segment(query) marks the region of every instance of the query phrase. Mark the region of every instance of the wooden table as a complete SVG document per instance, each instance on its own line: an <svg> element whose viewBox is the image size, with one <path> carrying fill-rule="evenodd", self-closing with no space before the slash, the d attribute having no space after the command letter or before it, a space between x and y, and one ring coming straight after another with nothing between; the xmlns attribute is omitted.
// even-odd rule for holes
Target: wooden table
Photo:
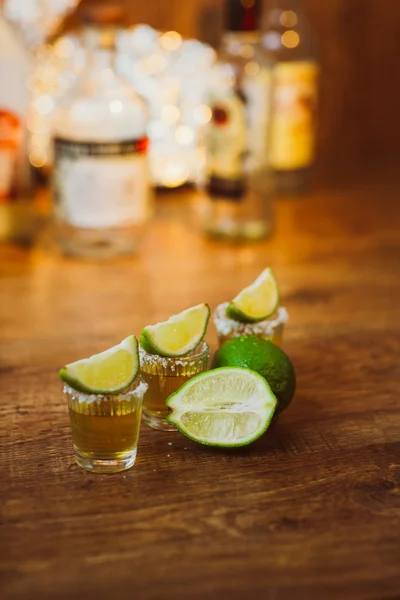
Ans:
<svg viewBox="0 0 400 600"><path fill-rule="evenodd" d="M150 229L140 256L101 264L64 259L41 248L31 251L4 246L0 250L1 285L0 414L1 471L0 596L5 600L40 598L46 600L111 598L140 600L187 599L351 600L400 598L400 377L399 354L400 324L400 185L374 184L317 192L302 200L282 200L277 206L276 236L269 242L239 247L204 240L186 217L189 198L181 194L159 199L159 216ZM254 279L267 264L273 266L279 278L283 303L291 314L284 345L298 372L298 390L293 404L261 441L241 451L218 451L197 445L178 434L156 432L143 425L136 467L124 474L96 476L79 469L74 463L66 406L56 372L64 363L107 348L125 336L193 304L208 301L213 309ZM215 348L215 332L210 325L208 338Z"/></svg>

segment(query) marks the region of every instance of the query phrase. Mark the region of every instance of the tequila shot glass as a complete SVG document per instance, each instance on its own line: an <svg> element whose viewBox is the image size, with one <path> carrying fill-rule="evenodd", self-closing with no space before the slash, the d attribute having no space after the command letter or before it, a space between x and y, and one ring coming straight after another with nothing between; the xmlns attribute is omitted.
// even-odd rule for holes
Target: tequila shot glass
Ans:
<svg viewBox="0 0 400 600"><path fill-rule="evenodd" d="M284 330L286 324L288 320L288 313L284 307L279 307L275 313L269 318L257 323L243 323L229 318L226 314L226 309L230 303L226 302L218 306L214 314L214 321L217 331L220 346L228 340L245 335L254 335L257 337L270 340L278 346L282 345Z"/></svg>
<svg viewBox="0 0 400 600"><path fill-rule="evenodd" d="M179 357L170 358L148 353L143 348L139 347L141 378L149 386L144 398L143 407L143 419L150 427L167 431L176 431L175 427L167 423L166 419L168 412L165 402L169 395L175 392L187 381L192 377L207 370L209 358L209 347L207 343L202 341L197 348L187 355Z"/></svg>
<svg viewBox="0 0 400 600"><path fill-rule="evenodd" d="M134 465L137 453L143 398L148 386L138 377L131 387L122 393L105 395L97 394L88 394L77 391L67 385L63 386L68 405L74 451L77 464L84 469L96 473L112 473L126 470Z"/></svg>

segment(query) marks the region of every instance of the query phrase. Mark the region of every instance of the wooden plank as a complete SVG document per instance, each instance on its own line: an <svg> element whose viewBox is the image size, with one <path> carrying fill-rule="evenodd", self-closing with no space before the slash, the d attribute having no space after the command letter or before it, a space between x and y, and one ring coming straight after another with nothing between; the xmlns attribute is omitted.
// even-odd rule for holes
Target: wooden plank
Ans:
<svg viewBox="0 0 400 600"><path fill-rule="evenodd" d="M283 200L277 204L277 230L273 240L248 246L234 246L207 241L197 232L188 206L197 206L197 196L172 195L158 198L158 217L150 227L140 256L98 264L71 260L40 248L31 252L6 246L0 247L0 472L0 589L5 600L133 597L142 600L224 598L239 600L250 597L277 600L307 600L313 596L327 600L380 600L398 597L400 543L398 533L400 522L400 363L400 286L399 185L388 187L370 183L311 194L302 200ZM298 389L294 402L262 440L242 451L217 451L199 446L178 434L159 433L142 426L137 466L123 474L95 477L74 465L66 406L56 372L61 364L107 347L145 325L197 302L208 301L213 309L254 278L269 263L275 268L291 318L284 344L298 372ZM215 349L216 334L210 325L208 339Z"/></svg>

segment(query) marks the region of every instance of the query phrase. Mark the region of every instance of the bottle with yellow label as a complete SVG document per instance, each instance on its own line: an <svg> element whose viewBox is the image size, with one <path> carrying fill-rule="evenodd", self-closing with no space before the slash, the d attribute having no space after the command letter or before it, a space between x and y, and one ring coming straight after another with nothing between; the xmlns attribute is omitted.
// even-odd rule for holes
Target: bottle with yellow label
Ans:
<svg viewBox="0 0 400 600"><path fill-rule="evenodd" d="M218 59L210 80L210 104L212 115L207 134L207 160L206 189L209 200L209 208L204 225L207 235L237 241L255 240L267 237L271 234L273 225L272 198L272 179L268 161L269 155L269 132L272 97L272 65L270 59L260 48L258 24L262 6L261 0L227 0L225 8L226 26L218 53Z"/></svg>
<svg viewBox="0 0 400 600"><path fill-rule="evenodd" d="M318 75L319 70L313 31L304 13L302 0L269 0L264 16L261 43L263 48L275 61L273 77L274 83L273 109L270 133L270 163L275 175L277 193L299 193L308 187L310 170L314 162L315 156L316 114Z"/></svg>

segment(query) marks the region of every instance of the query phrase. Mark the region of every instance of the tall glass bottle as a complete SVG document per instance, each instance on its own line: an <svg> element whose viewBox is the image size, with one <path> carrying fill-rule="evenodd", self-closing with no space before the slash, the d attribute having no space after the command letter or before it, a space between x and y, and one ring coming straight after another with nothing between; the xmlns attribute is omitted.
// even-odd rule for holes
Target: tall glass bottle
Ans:
<svg viewBox="0 0 400 600"><path fill-rule="evenodd" d="M209 212L206 219L205 230L211 236L237 240L256 240L267 236L272 232L271 175L268 162L268 152L271 97L271 61L261 49L258 42L259 34L257 30L262 0L228 0L226 7L226 31L223 35L213 79L210 102L212 113L207 139L207 176L206 187L209 199Z"/></svg>
<svg viewBox="0 0 400 600"><path fill-rule="evenodd" d="M66 253L92 257L107 257L126 253L136 249L145 222L151 211L151 197L147 158L148 141L146 136L147 114L145 104L132 88L117 76L114 69L115 38L125 14L118 7L107 5L93 6L84 13L83 41L87 52L87 64L76 85L57 108L53 124L55 163L53 184L54 190L54 208L58 241Z"/></svg>
<svg viewBox="0 0 400 600"><path fill-rule="evenodd" d="M13 196L25 195L30 189L29 164L27 159L26 136L26 118L28 110L29 98L26 82L33 68L34 59L22 45L20 40L2 15L0 6L0 146L0 203Z"/></svg>
<svg viewBox="0 0 400 600"><path fill-rule="evenodd" d="M270 157L278 193L295 193L303 191L309 183L310 169L314 161L315 147L316 113L318 66L313 30L303 11L303 0L268 0L267 9L264 14L261 41L262 46L275 62L274 73L274 104L271 125L271 136Z"/></svg>

